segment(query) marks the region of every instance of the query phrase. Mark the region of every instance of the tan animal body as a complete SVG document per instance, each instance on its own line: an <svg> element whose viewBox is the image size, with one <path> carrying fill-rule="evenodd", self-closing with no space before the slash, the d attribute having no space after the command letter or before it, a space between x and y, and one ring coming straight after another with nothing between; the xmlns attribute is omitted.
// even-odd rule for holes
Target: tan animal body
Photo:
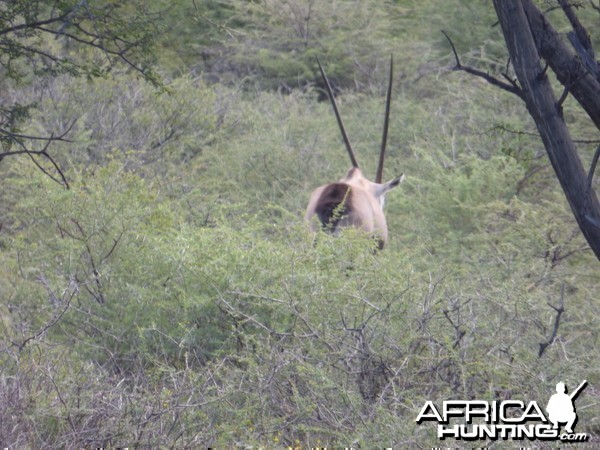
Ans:
<svg viewBox="0 0 600 450"><path fill-rule="evenodd" d="M320 186L311 194L305 215L305 219L314 231L320 229L335 234L343 227L352 227L363 230L378 239L380 249L384 246L387 240L388 234L387 224L383 210L386 193L401 183L404 178L404 174L386 183L382 183L383 165L389 120L393 72L393 60L390 61L390 71L385 113L383 135L377 172L375 182L371 182L363 174L358 165L344 127L328 80L320 63L317 58L318 64L332 104L352 165L346 175L337 182Z"/></svg>

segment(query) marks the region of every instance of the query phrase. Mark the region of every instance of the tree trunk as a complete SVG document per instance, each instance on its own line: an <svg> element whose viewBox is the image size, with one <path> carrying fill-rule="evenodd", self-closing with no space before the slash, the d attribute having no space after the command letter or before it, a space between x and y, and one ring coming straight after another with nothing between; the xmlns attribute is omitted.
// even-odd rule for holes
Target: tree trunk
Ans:
<svg viewBox="0 0 600 450"><path fill-rule="evenodd" d="M554 170L581 230L596 256L600 261L600 204L595 192L587 182L587 176L563 118L561 108L555 96L542 64L536 43L544 41L545 33L552 32L547 28L539 28L538 22L544 18L530 0L494 0L494 6L500 22L513 67L522 89L527 108L535 122ZM546 49L542 53L548 55L546 61L555 63L558 58L548 56L552 52L557 52L558 45L546 42L540 46ZM562 77L579 83L588 78L572 72L567 68ZM600 91L591 92L582 90L599 99Z"/></svg>
<svg viewBox="0 0 600 450"><path fill-rule="evenodd" d="M545 60L556 75L558 79L570 92L588 114L598 129L600 129L600 79L598 79L598 69L596 66L593 71L583 63L584 58L573 51L570 46L565 43L560 35L552 26L539 9L535 6L531 0L522 0L523 8L525 12L541 57ZM594 60L592 64L597 64Z"/></svg>

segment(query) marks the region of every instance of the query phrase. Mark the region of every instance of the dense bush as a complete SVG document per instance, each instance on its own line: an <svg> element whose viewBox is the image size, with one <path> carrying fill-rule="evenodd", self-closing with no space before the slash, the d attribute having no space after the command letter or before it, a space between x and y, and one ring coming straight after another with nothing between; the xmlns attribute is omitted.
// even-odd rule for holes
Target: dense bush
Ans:
<svg viewBox="0 0 600 450"><path fill-rule="evenodd" d="M440 43L422 28L444 11L459 8L482 19L460 45L477 41L490 19L488 4L423 2L412 4L366 2L354 13L355 2L230 2L197 2L194 11L210 21L244 31L226 48L234 61L256 77L254 87L286 83L286 93L178 76L158 90L126 72L91 81L61 77L15 88L8 95L36 101L38 107L27 124L28 130L47 134L75 121L70 140L52 146L72 187L66 191L25 159L6 159L0 163L3 182L0 205L0 444L9 448L76 447L271 447L351 446L356 448L439 446L433 427L414 423L423 402L454 398L546 400L558 381L598 383L598 266L580 234L521 105L509 96L462 75L419 66L425 48L437 68L443 65ZM311 33L336 35L338 40L320 41L334 77L344 89L339 103L357 155L367 174L374 172L383 112L383 82L389 49L408 64L400 72L394 96L386 178L405 172L408 180L387 198L386 207L391 239L385 251L373 253L373 242L352 229L335 238L308 233L301 220L310 189L342 176L349 166L330 107L313 86L296 89L288 77L312 77L312 54L321 50L318 45L293 53L304 44L293 27L303 23L295 8L311 8ZM600 413L592 389L578 400L579 430L597 435ZM482 39L475 56L499 59L498 41ZM571 103L564 107L584 139L593 135ZM549 341L559 305L565 305L556 340L540 354L541 345ZM362 35L355 26L364 19L374 26ZM215 30L204 46L221 36ZM361 20L365 9L374 14ZM265 50L251 59L257 47Z"/></svg>

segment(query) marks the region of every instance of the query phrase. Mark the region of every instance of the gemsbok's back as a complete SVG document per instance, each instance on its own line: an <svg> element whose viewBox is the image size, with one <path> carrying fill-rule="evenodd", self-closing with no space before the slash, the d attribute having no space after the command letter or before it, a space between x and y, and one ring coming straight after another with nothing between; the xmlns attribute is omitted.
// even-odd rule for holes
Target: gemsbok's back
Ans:
<svg viewBox="0 0 600 450"><path fill-rule="evenodd" d="M306 212L305 218L315 232L319 229L335 234L342 227L353 227L363 230L378 239L380 250L385 245L388 235L387 225L383 209L386 193L401 183L404 178L404 174L386 183L382 183L383 167L389 121L393 72L393 60L390 58L390 69L382 140L376 177L374 182L369 181L363 174L358 165L340 115L327 77L318 59L318 64L347 150L353 167L337 182L321 186L314 190L310 197Z"/></svg>

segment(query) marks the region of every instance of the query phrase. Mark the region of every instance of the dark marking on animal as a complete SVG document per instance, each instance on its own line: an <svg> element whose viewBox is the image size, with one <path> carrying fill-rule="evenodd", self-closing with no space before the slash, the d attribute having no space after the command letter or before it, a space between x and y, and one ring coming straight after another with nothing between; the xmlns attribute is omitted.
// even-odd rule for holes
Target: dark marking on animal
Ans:
<svg viewBox="0 0 600 450"><path fill-rule="evenodd" d="M352 192L350 186L344 183L332 183L324 189L320 197L316 206L316 214L325 231L334 232L340 222L349 212Z"/></svg>

